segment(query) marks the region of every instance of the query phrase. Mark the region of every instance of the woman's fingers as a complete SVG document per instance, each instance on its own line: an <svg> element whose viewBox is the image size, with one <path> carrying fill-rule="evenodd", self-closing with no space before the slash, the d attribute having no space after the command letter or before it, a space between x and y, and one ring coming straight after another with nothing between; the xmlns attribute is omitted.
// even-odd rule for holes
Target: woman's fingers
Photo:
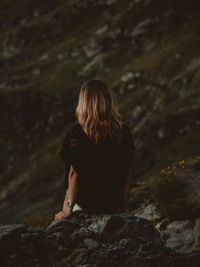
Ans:
<svg viewBox="0 0 200 267"><path fill-rule="evenodd" d="M60 219L61 219L63 215L63 211L61 211L56 214L55 215L55 220Z"/></svg>
<svg viewBox="0 0 200 267"><path fill-rule="evenodd" d="M68 212L68 213L61 211L56 214L55 215L55 219L53 220L56 220L69 217L70 216L72 212Z"/></svg>
<svg viewBox="0 0 200 267"><path fill-rule="evenodd" d="M59 213L55 214L55 220L59 219L59 217L60 211Z"/></svg>

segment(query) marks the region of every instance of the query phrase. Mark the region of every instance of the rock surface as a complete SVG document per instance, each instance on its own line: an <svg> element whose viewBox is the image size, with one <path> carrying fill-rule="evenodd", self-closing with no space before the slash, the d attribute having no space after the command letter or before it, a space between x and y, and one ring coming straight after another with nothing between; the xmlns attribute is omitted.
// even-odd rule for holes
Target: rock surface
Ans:
<svg viewBox="0 0 200 267"><path fill-rule="evenodd" d="M168 224L165 229L164 229L160 231L162 240L164 240L166 245L167 246L174 249L178 252L184 253L182 252L200 251L200 217L199 217L192 222L188 220L180 221L174 221Z"/></svg>
<svg viewBox="0 0 200 267"><path fill-rule="evenodd" d="M191 258L194 267L199 267L200 261L200 253L178 254L173 250L164 246L163 242L161 241L159 233L149 221L129 213L93 215L89 215L84 212L79 210L72 213L70 217L63 219L52 221L48 227L36 227L24 224L19 224L1 225L0 230L1 266L50 266L121 266L132 266L143 267L152 266L157 267L174 266L190 266Z"/></svg>
<svg viewBox="0 0 200 267"><path fill-rule="evenodd" d="M161 239L165 244L166 246L171 248L180 253L189 252L200 251L200 217L193 220L188 220L176 221L168 222L167 218L163 218L160 213L158 207L151 203L144 203L140 208L134 211L134 215L148 220L152 222L155 226L155 228L159 231Z"/></svg>
<svg viewBox="0 0 200 267"><path fill-rule="evenodd" d="M65 127L73 121L73 112L77 103L77 94L83 81L96 75L106 80L113 90L118 100L120 111L132 131L137 150L135 154L133 184L131 198L132 211L137 208L145 198L150 198L153 194L152 187L146 192L142 186L134 186L159 173L161 169L166 168L183 159L192 165L189 173L184 169L169 180L169 171L165 177L161 177L157 189L165 194L166 203L162 205L162 211L179 216L172 222L158 222L156 226L166 244L178 251L191 251L199 249L200 240L198 218L192 222L190 209L200 207L200 159L199 152L200 108L200 72L199 27L200 23L199 4L197 0L185 1L178 0L170 1L143 0L127 1L122 0L48 1L25 0L18 9L18 1L1 1L0 6L2 23L0 29L1 40L0 47L1 66L0 87L0 123L4 126L0 128L1 157L0 170L0 222L4 224L25 223L43 225L51 220L51 215L58 212L66 190L63 186L64 168L58 156L58 151L63 140ZM93 222L88 228L82 227L71 235L84 236L83 247L73 246L74 254L66 252L69 257L84 258L86 262L94 262L87 258L88 252L97 251L104 257L101 247L101 242L90 236L86 237L89 231L103 232L104 218ZM11 254L11 259L6 258L6 241L8 237L9 249L16 249L15 245L21 244L14 232L22 231L24 240L27 240L29 246L22 255L35 249L35 245L28 241L39 233L23 232L22 226L16 225L16 229L5 231L5 227L1 228L2 252L8 264L17 263L17 257L24 258L15 253ZM181 190L174 187L173 194L171 188L178 179L184 181L187 187L187 195L174 197ZM144 215L146 219L157 216L154 209L148 205L138 216ZM61 238L62 229L52 239ZM35 260L31 260L32 265L36 266ZM52 256L53 261L57 262L56 257ZM165 187L161 184L167 180ZM167 195L168 185L170 190ZM192 214L197 214L196 209ZM146 266L150 264L147 260Z"/></svg>
<svg viewBox="0 0 200 267"><path fill-rule="evenodd" d="M38 222L41 218L48 220L54 208L55 214L59 209L59 202L63 201L63 191L64 168L58 156L58 151L62 142L66 126L73 121L73 114L77 101L77 95L83 81L93 76L99 76L106 80L114 92L120 105L119 110L126 122L131 128L137 150L134 165L134 180L142 181L174 162L184 159L195 159L199 154L199 120L200 110L199 79L200 75L199 32L199 7L196 0L186 1L177 0L173 1L164 0L158 5L157 0L117 1L112 0L80 1L41 1L26 0L22 3L19 10L17 1L1 1L0 6L2 22L0 29L1 40L0 47L1 63L0 100L1 146L1 168L0 182L2 189L0 193L0 221L5 224L10 223ZM196 170L191 181L199 175ZM192 191L192 197L199 196ZM13 200L19 204L13 206Z"/></svg>

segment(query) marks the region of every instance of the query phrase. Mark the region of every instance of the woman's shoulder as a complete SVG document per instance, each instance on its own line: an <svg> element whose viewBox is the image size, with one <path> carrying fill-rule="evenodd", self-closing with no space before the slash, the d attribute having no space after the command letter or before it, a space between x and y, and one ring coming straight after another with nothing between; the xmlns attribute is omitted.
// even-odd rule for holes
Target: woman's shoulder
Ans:
<svg viewBox="0 0 200 267"><path fill-rule="evenodd" d="M82 135L86 136L85 135L84 132L79 122L76 120L69 124L66 129L66 137L70 139L77 140L79 140ZM132 134L130 128L127 124L123 122L122 125L123 139L125 143L128 140L133 139Z"/></svg>
<svg viewBox="0 0 200 267"><path fill-rule="evenodd" d="M124 134L128 135L132 135L130 127L126 124L124 123L122 123L123 129Z"/></svg>
<svg viewBox="0 0 200 267"><path fill-rule="evenodd" d="M82 131L81 125L80 125L78 121L75 121L71 123L67 126L66 131L66 135L68 135L68 136L73 138L78 137L81 135Z"/></svg>
<svg viewBox="0 0 200 267"><path fill-rule="evenodd" d="M123 130L124 135L124 139L127 144L128 142L128 146L129 145L135 149L134 140L132 132L130 128L127 124L123 123L123 128L124 132Z"/></svg>

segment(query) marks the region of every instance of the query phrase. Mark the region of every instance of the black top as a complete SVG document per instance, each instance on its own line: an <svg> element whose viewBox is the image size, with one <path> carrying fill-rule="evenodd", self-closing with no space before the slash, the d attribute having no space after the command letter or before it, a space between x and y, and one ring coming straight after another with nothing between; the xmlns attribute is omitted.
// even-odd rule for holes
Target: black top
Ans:
<svg viewBox="0 0 200 267"><path fill-rule="evenodd" d="M109 211L115 210L120 207L123 199L123 190L127 177L129 168L133 160L135 147L130 129L123 123L123 137L120 144L108 142L103 143L99 145L93 144L82 128L78 121L76 121L69 126L68 126L64 140L59 154L62 158L66 165L65 182L66 189L68 186L68 176L70 169L70 165L72 164L78 176L78 190L76 202L79 205L85 210L89 212L102 213Z"/></svg>

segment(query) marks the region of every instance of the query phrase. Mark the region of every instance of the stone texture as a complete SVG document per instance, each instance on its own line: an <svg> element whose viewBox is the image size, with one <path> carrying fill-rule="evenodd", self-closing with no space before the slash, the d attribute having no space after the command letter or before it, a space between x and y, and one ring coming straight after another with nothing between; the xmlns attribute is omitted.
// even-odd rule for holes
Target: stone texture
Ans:
<svg viewBox="0 0 200 267"><path fill-rule="evenodd" d="M2 225L0 228L0 242L1 254L0 259L2 266L52 266L136 266L141 267L152 266L156 267L175 266L189 266L192 259L194 267L198 267L200 262L200 253L178 254L173 250L164 246L159 233L155 228L150 221L136 216L130 213L91 215L86 214L83 210L77 210L67 218L54 221L47 227L42 227L38 228L30 225Z"/></svg>

